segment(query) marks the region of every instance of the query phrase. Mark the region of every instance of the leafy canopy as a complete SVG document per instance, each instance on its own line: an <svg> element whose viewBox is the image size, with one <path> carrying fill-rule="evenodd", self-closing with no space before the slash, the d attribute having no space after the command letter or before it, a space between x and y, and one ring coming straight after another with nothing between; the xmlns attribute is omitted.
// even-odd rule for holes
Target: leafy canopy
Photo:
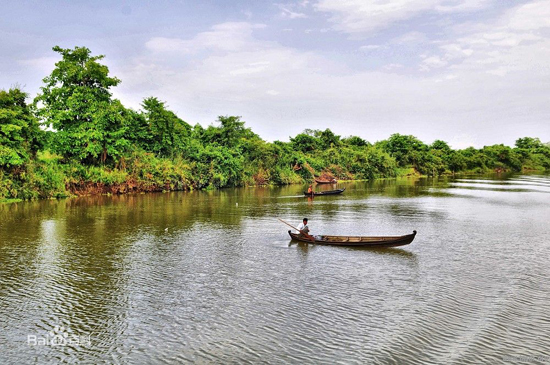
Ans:
<svg viewBox="0 0 550 365"><path fill-rule="evenodd" d="M7 91L0 90L0 167L8 167L19 166L28 161L31 156L35 155L42 145L42 132L39 128L38 122L31 113L30 109L26 103L27 94L17 88L13 88Z"/></svg>
<svg viewBox="0 0 550 365"><path fill-rule="evenodd" d="M153 152L159 156L168 157L174 157L175 154L184 152L189 142L191 131L191 126L187 123L177 117L175 113L167 109L165 103L160 101L155 97L145 98L142 104L144 115L150 134L146 150Z"/></svg>
<svg viewBox="0 0 550 365"><path fill-rule="evenodd" d="M120 80L115 77L109 77L108 67L98 62L105 56L92 56L90 49L83 47L76 47L72 49L64 49L57 46L52 49L62 55L62 60L56 63L56 67L49 76L43 79L45 86L41 87L41 93L36 97L35 102L38 107L38 115L57 132L52 143L52 149L66 158L75 158L87 164L105 163L109 157L113 160L121 156L128 145L128 141L125 137L126 128L124 119L125 109L119 101L112 99L110 88L119 84Z"/></svg>

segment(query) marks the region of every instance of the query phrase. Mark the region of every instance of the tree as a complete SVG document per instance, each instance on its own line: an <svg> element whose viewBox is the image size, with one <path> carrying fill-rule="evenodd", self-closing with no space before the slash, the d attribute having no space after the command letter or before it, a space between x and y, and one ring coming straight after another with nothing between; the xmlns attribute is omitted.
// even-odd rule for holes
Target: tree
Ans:
<svg viewBox="0 0 550 365"><path fill-rule="evenodd" d="M241 138L248 136L249 134L253 134L249 128L245 128L245 122L240 120L241 116L218 116L218 122L220 123L221 135L221 144L230 147L236 146Z"/></svg>
<svg viewBox="0 0 550 365"><path fill-rule="evenodd" d="M427 150L427 146L415 137L411 135L401 135L396 133L396 134L391 135L389 139L378 144L385 151L395 158L399 165L400 166L405 166L409 164L416 165L421 154Z"/></svg>
<svg viewBox="0 0 550 365"><path fill-rule="evenodd" d="M521 158L522 166L528 169L550 169L550 150L549 146L542 143L539 138L524 137L517 140L515 144L517 148L514 150Z"/></svg>
<svg viewBox="0 0 550 365"><path fill-rule="evenodd" d="M125 137L135 146L146 151L148 151L152 143L153 138L151 134L150 128L145 116L142 112L137 112L131 109L126 109L124 114L125 124L127 128L127 132Z"/></svg>
<svg viewBox="0 0 550 365"><path fill-rule="evenodd" d="M342 139L342 141L343 143L351 146L364 147L369 145L369 143L361 138L357 136L349 136L349 137Z"/></svg>
<svg viewBox="0 0 550 365"><path fill-rule="evenodd" d="M237 148L240 146L243 139L257 139L260 137L252 132L250 128L245 128L245 122L241 120L239 116L219 116L217 121L219 126L210 125L201 135L203 142L209 144L213 143L230 148Z"/></svg>
<svg viewBox="0 0 550 365"><path fill-rule="evenodd" d="M430 149L443 151L444 152L446 153L451 151L451 149L448 144L444 141L440 140L435 140L430 147Z"/></svg>
<svg viewBox="0 0 550 365"><path fill-rule="evenodd" d="M517 148L529 150L535 150L539 148L543 147L543 145L539 138L523 137L525 138L520 138L516 140L515 145Z"/></svg>
<svg viewBox="0 0 550 365"><path fill-rule="evenodd" d="M482 152L489 160L488 166L497 170L504 169L511 169L515 171L521 171L522 164L518 154L508 146L502 144L497 145L487 146L483 146Z"/></svg>
<svg viewBox="0 0 550 365"><path fill-rule="evenodd" d="M40 130L38 122L31 112L26 102L27 94L17 88L13 88L7 91L0 90L0 167L10 167L22 165L42 147L43 139L43 132Z"/></svg>
<svg viewBox="0 0 550 365"><path fill-rule="evenodd" d="M338 146L342 143L339 135L336 135L328 128L323 131L318 129L308 129L310 128L304 130L301 134L307 136L314 138L317 142L316 143L320 148L325 149L331 148L333 146ZM304 139L303 137L299 137L299 139ZM298 138L299 134L294 138Z"/></svg>
<svg viewBox="0 0 550 365"><path fill-rule="evenodd" d="M304 152L304 153L308 152L313 151L319 148L319 143L318 139L308 134L304 133L301 133L290 139L294 150Z"/></svg>
<svg viewBox="0 0 550 365"><path fill-rule="evenodd" d="M165 103L160 101L155 97L145 98L142 104L146 121L149 126L149 130L151 134L150 139L150 144L148 150L153 152L160 156L167 157L174 157L176 153L182 153L185 149L191 133L191 126L182 120L173 112L167 109Z"/></svg>
<svg viewBox="0 0 550 365"><path fill-rule="evenodd" d="M340 137L339 135L336 135L328 128L323 131L319 133L318 137L321 143L322 148L329 149L327 148L335 147L339 146L341 144Z"/></svg>
<svg viewBox="0 0 550 365"><path fill-rule="evenodd" d="M112 99L110 88L119 84L120 80L114 77L109 77L108 67L99 63L104 56L91 56L91 51L84 47L76 47L72 49L64 49L57 46L52 49L62 55L62 60L56 63L56 67L49 76L43 79L45 86L41 87L41 93L35 98L38 114L45 124L54 128L56 132L52 145L53 150L68 159L73 158L87 164L105 163L109 158L114 160L121 155L129 144L126 138L125 109L119 101Z"/></svg>

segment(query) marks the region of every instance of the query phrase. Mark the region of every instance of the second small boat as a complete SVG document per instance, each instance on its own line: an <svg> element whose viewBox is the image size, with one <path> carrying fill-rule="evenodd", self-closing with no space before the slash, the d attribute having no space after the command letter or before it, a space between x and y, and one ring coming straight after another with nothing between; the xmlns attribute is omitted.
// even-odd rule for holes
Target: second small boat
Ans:
<svg viewBox="0 0 550 365"><path fill-rule="evenodd" d="M341 189L333 190L326 191L312 192L313 193L304 192L305 196L318 196L331 195L335 195L343 193L345 190L345 188Z"/></svg>
<svg viewBox="0 0 550 365"><path fill-rule="evenodd" d="M328 180L324 180L316 178L314 179L317 184L336 184L337 182L337 180L333 178Z"/></svg>

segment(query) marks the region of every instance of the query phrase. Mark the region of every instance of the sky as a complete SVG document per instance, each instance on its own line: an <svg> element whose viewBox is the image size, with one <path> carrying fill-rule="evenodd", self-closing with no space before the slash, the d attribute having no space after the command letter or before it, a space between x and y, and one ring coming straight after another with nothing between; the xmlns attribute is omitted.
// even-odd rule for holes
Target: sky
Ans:
<svg viewBox="0 0 550 365"><path fill-rule="evenodd" d="M306 129L330 129L342 136L357 135L371 142L388 138L392 133L411 134L428 143L441 138L454 148L479 147L501 143L512 146L517 138L528 136L550 142L550 0L305 0L282 2L242 0L222 1L156 1L0 0L0 90L20 85L33 98L39 91L43 78L51 72L60 58L51 48L56 45L66 48L85 45L94 55L103 54L112 75L123 81L112 92L124 105L138 110L144 97L156 96L186 122L206 126L215 122L219 115L238 115L263 139L285 141Z"/></svg>

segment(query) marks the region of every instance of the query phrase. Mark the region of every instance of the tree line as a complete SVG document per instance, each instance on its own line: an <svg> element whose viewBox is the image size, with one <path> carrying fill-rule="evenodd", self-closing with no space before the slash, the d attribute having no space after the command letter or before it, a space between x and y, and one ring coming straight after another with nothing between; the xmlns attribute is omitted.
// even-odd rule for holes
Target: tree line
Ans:
<svg viewBox="0 0 550 365"><path fill-rule="evenodd" d="M44 78L39 94L29 104L27 94L17 87L0 91L0 199L27 199L61 197L77 194L83 194L219 188L244 185L305 183L317 176L329 176L341 179L369 179L416 174L433 176L468 172L483 173L491 171L550 171L550 146L533 137L519 138L513 148L503 144L458 150L451 149L447 143L439 140L427 145L412 135L393 134L386 140L371 143L357 136L341 137L329 130L307 130L291 138L289 142L265 142L237 116L220 116L216 123L205 128L198 124L191 125L180 118L156 97L144 98L138 111L124 106L110 91L121 82L118 78L110 76L108 68L100 62L104 56L93 56L88 48L64 49L56 46L52 49L62 57L50 75Z"/></svg>

